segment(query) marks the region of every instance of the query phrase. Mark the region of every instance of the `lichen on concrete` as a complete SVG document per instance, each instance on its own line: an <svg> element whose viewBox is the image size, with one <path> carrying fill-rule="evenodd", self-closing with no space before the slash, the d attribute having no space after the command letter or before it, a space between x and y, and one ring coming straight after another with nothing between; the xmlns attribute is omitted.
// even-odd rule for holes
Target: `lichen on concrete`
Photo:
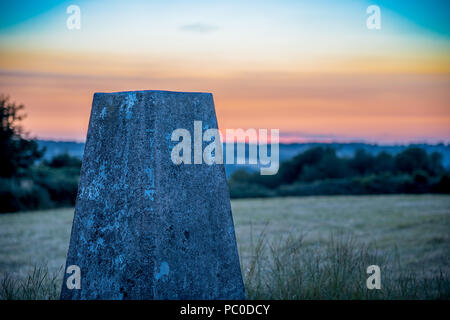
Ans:
<svg viewBox="0 0 450 320"><path fill-rule="evenodd" d="M65 275L61 295L61 299L241 299L245 297L236 243L229 197L223 165L214 164L176 165L171 162L170 150L174 143L170 139L171 132L178 128L184 128L192 132L194 121L202 121L204 128L218 128L212 95L208 93L192 93L157 91L136 91L113 93L96 93L93 100L70 243L66 266L79 265L81 272L81 289L68 289L65 284L69 274Z"/></svg>

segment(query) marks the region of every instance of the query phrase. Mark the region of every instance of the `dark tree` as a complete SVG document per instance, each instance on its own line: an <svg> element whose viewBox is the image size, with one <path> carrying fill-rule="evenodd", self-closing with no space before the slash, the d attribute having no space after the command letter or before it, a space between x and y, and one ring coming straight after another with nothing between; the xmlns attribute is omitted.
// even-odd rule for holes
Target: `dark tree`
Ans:
<svg viewBox="0 0 450 320"><path fill-rule="evenodd" d="M19 175L43 155L44 150L40 150L36 142L32 140L26 139L26 134L18 123L26 116L23 113L24 106L10 102L8 96L0 95L0 177L10 177Z"/></svg>
<svg viewBox="0 0 450 320"><path fill-rule="evenodd" d="M441 174L445 172L445 169L443 165L442 166L443 158L442 153L434 152L429 155L429 159L428 163L427 170L431 175L436 175Z"/></svg>
<svg viewBox="0 0 450 320"><path fill-rule="evenodd" d="M53 159L45 163L50 167L53 168L62 168L71 167L81 169L81 161L79 158L75 157L72 156L67 153L63 153L63 154L56 155Z"/></svg>
<svg viewBox="0 0 450 320"><path fill-rule="evenodd" d="M428 166L428 156L425 150L417 147L411 147L406 149L398 154L395 158L395 167L399 172L412 174L416 170L422 170L426 171Z"/></svg>
<svg viewBox="0 0 450 320"><path fill-rule="evenodd" d="M374 157L363 149L358 149L355 153L353 158L349 161L350 167L359 174L363 175L369 172L375 168L373 168L374 164Z"/></svg>
<svg viewBox="0 0 450 320"><path fill-rule="evenodd" d="M395 166L394 157L390 154L384 151L382 151L375 157L373 165L373 171L376 173L380 173L393 172L395 168Z"/></svg>

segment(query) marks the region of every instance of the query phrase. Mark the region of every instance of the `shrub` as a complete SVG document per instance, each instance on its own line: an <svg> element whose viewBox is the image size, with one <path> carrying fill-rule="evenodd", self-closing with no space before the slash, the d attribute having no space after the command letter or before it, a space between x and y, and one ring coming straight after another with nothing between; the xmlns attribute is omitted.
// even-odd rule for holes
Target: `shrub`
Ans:
<svg viewBox="0 0 450 320"><path fill-rule="evenodd" d="M54 169L44 166L40 166L33 171L32 175L34 182L47 190L51 200L57 206L70 206L75 204L78 189L79 175L79 170L72 168L64 168Z"/></svg>
<svg viewBox="0 0 450 320"><path fill-rule="evenodd" d="M81 161L79 158L71 156L67 153L62 153L64 154L57 155L50 160L50 161L46 162L46 165L52 168L68 168L66 167L76 168L79 172L81 168Z"/></svg>
<svg viewBox="0 0 450 320"><path fill-rule="evenodd" d="M52 207L71 206L75 204L78 188L80 169L80 162L73 158L62 157L57 156L55 161L51 160L52 167L44 163L29 168L23 177L9 178L0 178L0 212L11 212L52 208ZM67 164L64 166L59 166L63 163Z"/></svg>
<svg viewBox="0 0 450 320"><path fill-rule="evenodd" d="M230 197L233 198L257 198L274 196L275 195L274 191L268 189L263 186L256 184L244 183L234 182L229 183Z"/></svg>
<svg viewBox="0 0 450 320"><path fill-rule="evenodd" d="M1 213L40 209L47 208L51 208L53 205L47 190L39 185L28 179L8 179L0 178L0 204L1 202L0 211Z"/></svg>
<svg viewBox="0 0 450 320"><path fill-rule="evenodd" d="M444 173L440 178L438 182L433 185L433 187L432 187L434 192L450 194L450 173Z"/></svg>

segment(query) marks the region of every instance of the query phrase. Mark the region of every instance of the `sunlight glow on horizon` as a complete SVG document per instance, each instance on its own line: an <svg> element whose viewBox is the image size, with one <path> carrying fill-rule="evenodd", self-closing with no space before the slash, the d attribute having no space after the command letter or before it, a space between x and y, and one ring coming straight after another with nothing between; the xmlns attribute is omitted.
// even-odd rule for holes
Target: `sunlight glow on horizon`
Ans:
<svg viewBox="0 0 450 320"><path fill-rule="evenodd" d="M65 26L67 2L53 3L47 9L29 18L0 27L0 92L9 94L13 101L25 104L28 115L24 123L26 129L39 138L85 140L93 92L100 92L153 89L177 91L204 91L213 92L220 128L280 128L281 141L325 140L366 141L386 143L405 142L450 142L450 31L443 32L441 23L432 29L422 21L411 21L414 12L402 12L380 5L382 13L382 29L375 31L365 28L367 1L342 2L339 7L331 1L304 2L284 1L262 3L255 1L199 1L188 3L180 1L154 2L79 1L82 20L81 30L68 30Z"/></svg>

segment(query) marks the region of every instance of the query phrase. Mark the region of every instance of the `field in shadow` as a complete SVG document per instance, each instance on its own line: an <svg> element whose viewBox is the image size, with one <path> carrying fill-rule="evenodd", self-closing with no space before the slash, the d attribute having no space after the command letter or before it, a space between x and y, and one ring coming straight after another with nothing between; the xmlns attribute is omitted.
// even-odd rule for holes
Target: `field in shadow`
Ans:
<svg viewBox="0 0 450 320"><path fill-rule="evenodd" d="M435 195L398 195L394 196L317 197L232 200L232 205L242 269L248 299L448 299L450 295L449 265L450 247L448 232L450 225L450 197ZM64 262L69 240L73 208L8 214L0 215L0 299L54 299L59 297ZM381 270L381 290L368 290L366 286L367 268L371 265L379 265Z"/></svg>

